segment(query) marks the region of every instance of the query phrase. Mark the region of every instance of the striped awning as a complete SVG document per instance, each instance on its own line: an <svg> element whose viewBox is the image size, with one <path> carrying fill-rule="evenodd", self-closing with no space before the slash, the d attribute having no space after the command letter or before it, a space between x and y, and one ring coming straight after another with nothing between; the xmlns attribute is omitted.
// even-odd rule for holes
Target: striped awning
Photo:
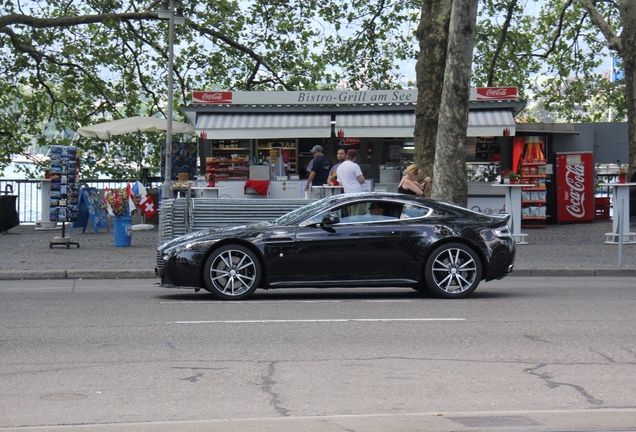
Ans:
<svg viewBox="0 0 636 432"><path fill-rule="evenodd" d="M413 137L415 122L415 113L371 113L349 114L338 114L336 117L336 130L342 129L346 137Z"/></svg>
<svg viewBox="0 0 636 432"><path fill-rule="evenodd" d="M199 136L204 131L208 139L282 139L305 138L327 138L331 136L331 114L321 114L290 113L282 114L259 114L255 113L245 114L206 114L197 116L196 131ZM379 113L337 114L335 129L342 130L346 137L370 137L384 138L393 137L413 137L416 115L412 112L398 112L396 113ZM508 110L481 110L469 112L467 137L488 136L503 136L507 134L511 136L515 135L515 124L512 112Z"/></svg>
<svg viewBox="0 0 636 432"><path fill-rule="evenodd" d="M361 114L337 114L336 119L336 130L342 129L346 137L413 137L415 122L415 113L363 113ZM488 136L504 136L507 128L507 134L511 136L515 135L515 123L511 110L483 110L481 111L470 111L467 132L467 137Z"/></svg>
<svg viewBox="0 0 636 432"><path fill-rule="evenodd" d="M469 117L467 135L468 137L489 136L494 136L515 135L515 122L512 112L508 110L481 110L479 111L469 111ZM507 129L507 133L503 132Z"/></svg>
<svg viewBox="0 0 636 432"><path fill-rule="evenodd" d="M199 136L204 131L208 139L282 139L305 138L329 138L331 134L331 114L311 114L292 114L201 114L197 117L196 132Z"/></svg>

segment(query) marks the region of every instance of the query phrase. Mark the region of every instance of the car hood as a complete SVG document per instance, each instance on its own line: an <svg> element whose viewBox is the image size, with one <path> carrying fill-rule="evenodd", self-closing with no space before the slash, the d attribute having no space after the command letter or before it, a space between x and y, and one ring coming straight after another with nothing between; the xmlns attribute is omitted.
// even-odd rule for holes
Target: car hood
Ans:
<svg viewBox="0 0 636 432"><path fill-rule="evenodd" d="M211 240L217 240L227 238L233 238L249 236L257 232L261 232L264 228L274 225L271 221L264 221L255 224L206 229L193 232L177 237L162 244L158 247L158 251L161 253L168 249L184 244L195 242Z"/></svg>

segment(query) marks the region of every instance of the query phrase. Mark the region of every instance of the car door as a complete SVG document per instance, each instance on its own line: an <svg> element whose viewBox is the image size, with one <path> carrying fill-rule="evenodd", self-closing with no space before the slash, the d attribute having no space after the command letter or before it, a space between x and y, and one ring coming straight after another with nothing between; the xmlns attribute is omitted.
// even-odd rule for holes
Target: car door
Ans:
<svg viewBox="0 0 636 432"><path fill-rule="evenodd" d="M288 282L297 278L294 242L296 234L296 225L285 226L283 225L270 228L261 233L259 241L262 245L263 254L266 265L266 272L268 283L274 285Z"/></svg>
<svg viewBox="0 0 636 432"><path fill-rule="evenodd" d="M298 274L298 279L317 285L331 285L335 282L339 282L343 285L355 285L367 281L371 285L376 281L384 281L396 278L400 271L401 241L401 233L399 217L376 220L365 215L350 216L349 208L332 209L340 215L341 222L330 227L324 227L314 224L305 225L301 224L298 228L294 245L296 270Z"/></svg>

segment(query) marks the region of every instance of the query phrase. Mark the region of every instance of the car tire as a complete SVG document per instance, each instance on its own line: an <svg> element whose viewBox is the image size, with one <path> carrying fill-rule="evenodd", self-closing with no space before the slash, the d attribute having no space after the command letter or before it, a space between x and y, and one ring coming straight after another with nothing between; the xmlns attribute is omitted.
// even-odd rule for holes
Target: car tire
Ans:
<svg viewBox="0 0 636 432"><path fill-rule="evenodd" d="M428 257L425 264L424 275L426 286L434 295L444 298L464 298L470 295L477 287L481 281L482 269L481 261L475 251L466 245L454 242L441 245L434 249Z"/></svg>
<svg viewBox="0 0 636 432"><path fill-rule="evenodd" d="M249 297L259 285L262 274L260 262L254 252L242 245L225 245L214 250L205 261L204 272L205 289L215 297L222 300L240 300Z"/></svg>

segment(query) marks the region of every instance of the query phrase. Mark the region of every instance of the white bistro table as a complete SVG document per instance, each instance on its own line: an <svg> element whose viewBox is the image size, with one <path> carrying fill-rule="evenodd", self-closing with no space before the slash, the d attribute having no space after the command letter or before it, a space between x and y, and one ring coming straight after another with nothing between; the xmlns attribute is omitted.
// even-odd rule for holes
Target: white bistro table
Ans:
<svg viewBox="0 0 636 432"><path fill-rule="evenodd" d="M323 185L324 193L325 197L339 194L343 192L343 186L340 185L336 186L327 185Z"/></svg>
<svg viewBox="0 0 636 432"><path fill-rule="evenodd" d="M230 189L230 187L209 187L195 186L190 189L194 192L195 197L208 198L219 198L219 190L226 189Z"/></svg>
<svg viewBox="0 0 636 432"><path fill-rule="evenodd" d="M508 223L511 233L517 244L528 244L528 234L521 233L521 211L522 203L521 196L522 198L521 190L530 186L526 184L507 184L493 183L492 187L501 187L505 188L505 207L507 211L511 216Z"/></svg>
<svg viewBox="0 0 636 432"><path fill-rule="evenodd" d="M636 233L629 231L630 206L629 187L636 185L633 181L626 183L603 183L598 186L611 187L613 195L612 199L613 207L613 225L611 233L606 233L606 244L619 244L619 237L622 232L623 244L636 244ZM622 203L622 212L621 209L621 201Z"/></svg>

